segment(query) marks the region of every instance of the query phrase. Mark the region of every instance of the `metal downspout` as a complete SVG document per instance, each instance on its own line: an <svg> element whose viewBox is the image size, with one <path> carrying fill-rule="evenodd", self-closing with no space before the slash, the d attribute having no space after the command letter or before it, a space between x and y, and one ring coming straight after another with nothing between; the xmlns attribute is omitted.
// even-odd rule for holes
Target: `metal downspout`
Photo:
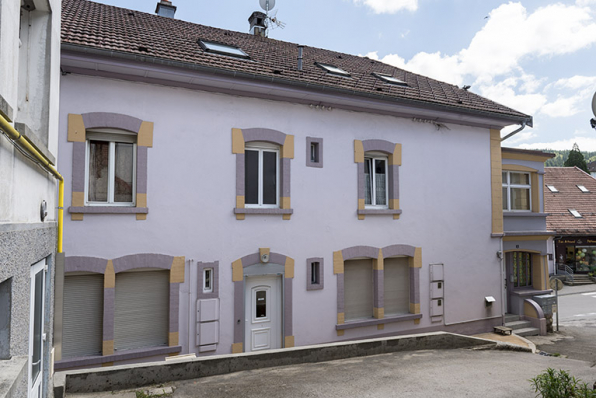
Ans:
<svg viewBox="0 0 596 398"><path fill-rule="evenodd" d="M64 177L50 164L48 160L42 155L27 141L23 137L1 114L0 116L0 127L11 139L28 152L42 165L44 169L53 175L59 182L58 217L58 227L57 250L58 253L62 253L63 247L63 218L64 196Z"/></svg>
<svg viewBox="0 0 596 398"><path fill-rule="evenodd" d="M521 122L521 127L517 129L505 136L506 137L501 138L501 142L509 138L523 130L526 127L527 121L525 120Z"/></svg>

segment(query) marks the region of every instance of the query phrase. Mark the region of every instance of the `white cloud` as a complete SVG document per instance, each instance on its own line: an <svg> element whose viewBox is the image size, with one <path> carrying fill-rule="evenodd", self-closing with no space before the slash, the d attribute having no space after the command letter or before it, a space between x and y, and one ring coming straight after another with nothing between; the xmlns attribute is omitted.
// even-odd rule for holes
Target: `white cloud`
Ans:
<svg viewBox="0 0 596 398"><path fill-rule="evenodd" d="M495 77L522 71L520 62L529 57L548 57L572 53L596 43L596 23L586 8L573 5L565 5L558 3L539 8L531 14L519 3L511 2L500 6L490 12L490 16L485 25L474 37L467 48L454 55L420 52L404 64L403 68L451 83L460 85L465 81L473 80L475 85L482 84L491 84ZM390 64L390 60L403 59L396 54L390 54L380 59ZM530 83L528 89L536 88ZM354 0L370 2L374 0Z"/></svg>
<svg viewBox="0 0 596 398"><path fill-rule="evenodd" d="M384 14L382 13L392 14L396 13L402 10L416 11L418 7L418 0L354 0L354 3L359 4L364 4L373 10L377 14Z"/></svg>
<svg viewBox="0 0 596 398"><path fill-rule="evenodd" d="M576 0L576 5L580 6L581 7L586 7L593 4L596 5L596 0Z"/></svg>
<svg viewBox="0 0 596 398"><path fill-rule="evenodd" d="M530 94L517 94L515 89L517 88L519 79L511 77L495 84L489 85L481 85L479 90L480 94L498 103L508 106L525 113L531 115L538 111L547 101L546 95L536 93Z"/></svg>
<svg viewBox="0 0 596 398"><path fill-rule="evenodd" d="M525 149L540 149L563 150L570 150L573 146L574 143L577 143L581 151L596 151L596 138L592 133L592 137L586 136L580 136L576 135L572 138L550 142L546 142L527 144L522 144L517 147Z"/></svg>
<svg viewBox="0 0 596 398"><path fill-rule="evenodd" d="M592 96L596 90L596 76L583 76L577 75L570 78L560 79L554 83L548 85L544 90L550 90L557 89L561 92L567 91L571 93L568 95L559 94L556 100L545 105L540 111L544 114L553 117L565 117L572 116L576 114L590 109Z"/></svg>

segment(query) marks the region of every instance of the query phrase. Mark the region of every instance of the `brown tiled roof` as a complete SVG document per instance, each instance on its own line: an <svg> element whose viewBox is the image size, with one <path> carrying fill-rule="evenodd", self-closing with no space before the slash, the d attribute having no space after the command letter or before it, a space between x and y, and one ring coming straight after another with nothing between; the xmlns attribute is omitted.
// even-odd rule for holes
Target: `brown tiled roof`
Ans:
<svg viewBox="0 0 596 398"><path fill-rule="evenodd" d="M282 79L288 82L306 84L344 90L358 94L373 95L383 98L398 99L450 107L467 111L496 114L517 120L528 120L529 116L448 83L441 82L367 58L306 46L304 48L302 71L296 70L298 51L296 44L197 24L83 0L62 0L62 43L66 44L160 59L249 74L260 77ZM202 50L198 43L198 39L216 42L239 47L250 56L249 60L214 54ZM350 73L351 77L347 78L329 74L314 64L317 62L334 65ZM407 83L408 87L387 84L372 75L373 72L392 76Z"/></svg>
<svg viewBox="0 0 596 398"><path fill-rule="evenodd" d="M588 174L576 167L555 167L546 169L544 178L545 184L544 188L545 210L548 214L547 219L547 229L559 234L592 235L596 234L596 180ZM583 218L576 218L570 213L569 209L577 210ZM584 185L591 192L583 193L576 185ZM559 192L554 194L545 185L553 185Z"/></svg>

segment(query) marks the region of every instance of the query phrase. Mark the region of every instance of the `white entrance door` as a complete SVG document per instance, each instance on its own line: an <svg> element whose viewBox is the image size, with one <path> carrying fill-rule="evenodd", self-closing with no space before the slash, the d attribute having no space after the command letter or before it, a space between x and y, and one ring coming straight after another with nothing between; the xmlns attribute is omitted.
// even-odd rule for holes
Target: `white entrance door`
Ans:
<svg viewBox="0 0 596 398"><path fill-rule="evenodd" d="M277 276L257 276L255 277L246 277L245 284L245 351L248 352L281 348L281 335L282 331L281 324L282 315L281 310L281 278Z"/></svg>
<svg viewBox="0 0 596 398"><path fill-rule="evenodd" d="M46 261L45 259L31 266L31 285L30 308L30 323L29 346L29 376L28 381L29 391L28 398L38 398L42 396L42 383L41 383L43 372L43 343L45 339L44 323L45 273Z"/></svg>

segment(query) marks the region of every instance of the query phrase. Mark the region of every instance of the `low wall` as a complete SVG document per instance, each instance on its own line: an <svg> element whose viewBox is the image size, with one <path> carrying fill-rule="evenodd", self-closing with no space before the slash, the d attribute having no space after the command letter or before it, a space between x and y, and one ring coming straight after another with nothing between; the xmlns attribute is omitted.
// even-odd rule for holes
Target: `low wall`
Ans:
<svg viewBox="0 0 596 398"><path fill-rule="evenodd" d="M397 352L432 349L450 349L467 348L487 345L496 347L498 342L444 332L435 332L422 334L336 343L281 349L258 353L246 353L183 359L179 361L159 362L60 372L56 373L54 383L55 398L63 398L65 393L80 393L108 391L136 388L148 385L177 381L269 367L310 363Z"/></svg>

